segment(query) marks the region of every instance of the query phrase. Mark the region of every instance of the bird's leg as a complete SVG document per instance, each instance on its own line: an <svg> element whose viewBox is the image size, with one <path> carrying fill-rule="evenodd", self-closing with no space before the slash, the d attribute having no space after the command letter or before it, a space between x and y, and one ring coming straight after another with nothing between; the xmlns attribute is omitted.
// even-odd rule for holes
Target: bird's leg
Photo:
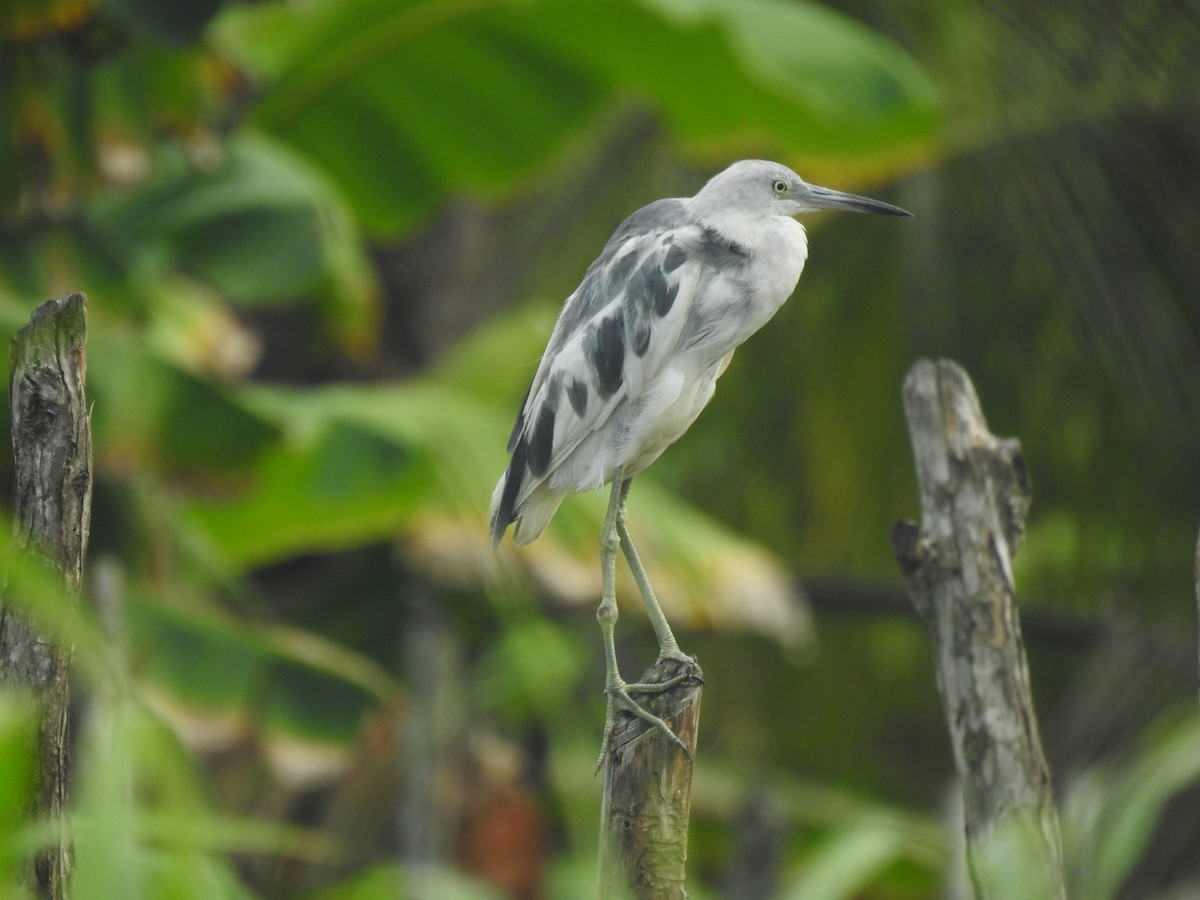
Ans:
<svg viewBox="0 0 1200 900"><path fill-rule="evenodd" d="M628 530L626 518L626 501L632 481L631 477L623 481L616 516L616 528L620 544L640 593L658 640L660 649L659 658L673 659L690 665L694 660L681 651L665 616L657 599ZM688 676L681 676L674 684Z"/></svg>
<svg viewBox="0 0 1200 900"><path fill-rule="evenodd" d="M615 566L617 550L622 543L618 531L618 517L629 483L622 478L622 472L619 468L614 475L613 487L601 537L602 599L596 615L603 634L606 663L606 715L601 749L596 769L600 770L606 760L617 707L646 721L666 734L670 740L691 756L687 748L665 721L645 710L630 698L630 692L661 692L678 683L682 678L671 679L661 684L626 684L619 674L615 648L615 625L618 618L615 589Z"/></svg>

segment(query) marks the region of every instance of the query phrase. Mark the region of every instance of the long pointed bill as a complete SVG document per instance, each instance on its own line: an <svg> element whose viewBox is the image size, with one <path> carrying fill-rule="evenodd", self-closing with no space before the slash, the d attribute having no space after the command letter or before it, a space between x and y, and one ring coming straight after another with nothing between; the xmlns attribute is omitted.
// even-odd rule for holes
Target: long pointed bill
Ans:
<svg viewBox="0 0 1200 900"><path fill-rule="evenodd" d="M897 216L911 216L911 212L881 201L814 185L805 185L801 195L795 199L813 209L839 209L857 212Z"/></svg>

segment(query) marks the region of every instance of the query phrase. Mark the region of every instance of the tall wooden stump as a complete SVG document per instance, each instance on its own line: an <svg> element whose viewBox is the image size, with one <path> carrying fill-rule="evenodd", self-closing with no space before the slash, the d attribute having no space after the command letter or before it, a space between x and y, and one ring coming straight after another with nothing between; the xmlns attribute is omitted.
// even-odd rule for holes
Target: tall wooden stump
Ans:
<svg viewBox="0 0 1200 900"><path fill-rule="evenodd" d="M40 305L14 339L11 346L10 407L15 467L14 536L18 547L53 570L62 583L65 603L73 608L79 597L89 529L92 486L90 417L85 395L86 363L86 298L80 293ZM41 635L24 613L20 600L6 587L0 605L0 680L32 695L41 708L37 753L39 778L34 797L34 812L62 824L69 780L68 733L70 647ZM62 898L68 895L71 866L70 841L62 828L56 845L33 859L27 873L28 887L40 897Z"/></svg>
<svg viewBox="0 0 1200 900"><path fill-rule="evenodd" d="M689 750L687 754L660 732L628 713L620 712L611 737L604 771L600 843L600 899L637 898L641 900L685 900L685 872L692 783L692 762L697 740L702 682L699 665L659 659L644 675L640 683L661 684L683 673L692 676L660 694L638 694L636 698L646 710L664 719Z"/></svg>
<svg viewBox="0 0 1200 900"><path fill-rule="evenodd" d="M981 898L1019 896L1064 897L1060 840L1048 766L1041 744L1017 611L1011 560L1021 545L1031 492L1019 442L990 435L969 376L952 361L920 361L909 372L902 391L921 494L922 523L900 522L893 528L892 545L913 603L931 633L937 667L937 679L963 793L968 854L977 893Z"/></svg>

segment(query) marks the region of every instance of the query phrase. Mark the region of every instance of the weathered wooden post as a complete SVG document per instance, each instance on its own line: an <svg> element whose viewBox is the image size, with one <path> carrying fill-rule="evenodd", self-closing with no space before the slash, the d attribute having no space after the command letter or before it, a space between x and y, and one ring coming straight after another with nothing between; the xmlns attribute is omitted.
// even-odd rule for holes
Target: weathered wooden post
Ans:
<svg viewBox="0 0 1200 900"><path fill-rule="evenodd" d="M17 547L52 569L61 580L65 603L72 607L78 602L89 532L92 485L92 463L89 410L85 396L86 364L86 298L78 293L40 305L11 343L10 408L15 469L14 534ZM70 646L40 635L7 585L0 606L0 681L30 694L39 704L38 776L32 811L60 824L58 843L32 860L27 873L28 888L39 897L62 898L68 896L71 867L70 840L62 826L69 781L68 735Z"/></svg>
<svg viewBox="0 0 1200 900"><path fill-rule="evenodd" d="M686 898L685 873L692 781L692 757L696 748L703 675L694 661L689 664L660 659L640 678L640 683L661 684L684 673L691 676L661 693L637 695L646 710L666 721L688 749L687 754L658 730L628 713L619 712L610 740L604 771L600 842L600 897L604 900L635 897L639 900L682 900Z"/></svg>
<svg viewBox="0 0 1200 900"><path fill-rule="evenodd" d="M1031 492L1019 442L990 435L969 376L952 361L919 361L904 381L903 396L920 487L922 523L900 522L893 528L892 545L913 603L931 634L937 666L937 678L963 794L968 857L978 897L1065 897L1059 832L1048 767L1041 744L1016 606L1011 560L1022 541Z"/></svg>

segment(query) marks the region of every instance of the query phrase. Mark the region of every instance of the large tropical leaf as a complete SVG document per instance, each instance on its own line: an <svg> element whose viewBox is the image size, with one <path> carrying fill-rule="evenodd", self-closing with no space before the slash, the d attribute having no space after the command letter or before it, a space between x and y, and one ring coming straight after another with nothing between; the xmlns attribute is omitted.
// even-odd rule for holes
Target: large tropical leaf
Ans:
<svg viewBox="0 0 1200 900"><path fill-rule="evenodd" d="M198 278L242 307L293 301L314 297L323 299L332 326L347 342L361 344L374 320L375 284L351 212L329 178L282 143L247 130L225 143L213 159L201 163L167 144L154 159L148 179L134 187L101 193L87 208L79 246L81 254L100 254L123 271L125 278L149 291L178 272ZM164 301L148 297L151 308Z"/></svg>
<svg viewBox="0 0 1200 900"><path fill-rule="evenodd" d="M285 627L237 619L192 601L186 606L164 604L161 599L136 598L130 607L131 645L141 694L192 750L218 753L252 742L263 754L277 782L292 788L308 788L341 775L352 757L366 718L399 700L398 684L371 660L320 637Z"/></svg>
<svg viewBox="0 0 1200 900"><path fill-rule="evenodd" d="M263 97L252 116L260 126L288 140L334 174L367 228L379 233L409 229L449 195L502 192L542 168L567 139L618 98L633 98L662 113L677 134L697 146L728 148L735 143L774 144L794 157L847 157L865 161L912 148L929 137L934 120L934 90L919 68L898 49L850 20L807 3L760 0L733 2L554 0L530 3L487 2L460 4L383 0L325 0L302 9L277 3L230 10L218 20L217 42L260 79Z"/></svg>

